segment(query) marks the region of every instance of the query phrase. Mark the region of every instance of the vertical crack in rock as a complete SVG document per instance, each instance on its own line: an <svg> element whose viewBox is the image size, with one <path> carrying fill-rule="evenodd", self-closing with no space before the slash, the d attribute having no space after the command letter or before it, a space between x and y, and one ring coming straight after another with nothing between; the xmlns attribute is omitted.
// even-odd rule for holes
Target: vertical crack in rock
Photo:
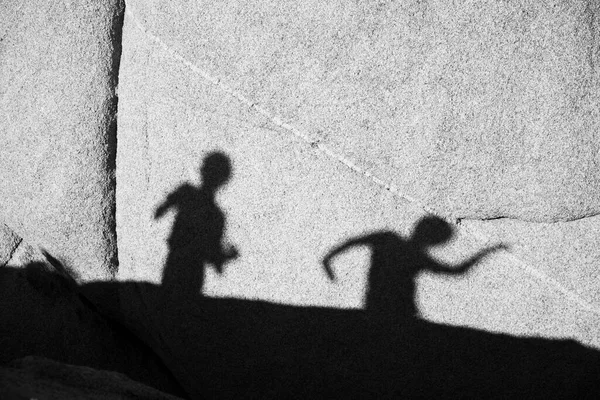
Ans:
<svg viewBox="0 0 600 400"><path fill-rule="evenodd" d="M122 1L118 12L114 14L111 29L111 37L113 48L111 71L110 84L114 91L109 107L109 111L111 118L107 133L107 173L109 178L110 198L111 203L108 218L108 227L113 240L115 244L114 249L110 263L112 270L113 277L118 271L119 262L117 240L116 217L116 174L117 136L118 100L119 100L118 91L120 64L122 52L122 37L124 21L124 16L126 4Z"/></svg>

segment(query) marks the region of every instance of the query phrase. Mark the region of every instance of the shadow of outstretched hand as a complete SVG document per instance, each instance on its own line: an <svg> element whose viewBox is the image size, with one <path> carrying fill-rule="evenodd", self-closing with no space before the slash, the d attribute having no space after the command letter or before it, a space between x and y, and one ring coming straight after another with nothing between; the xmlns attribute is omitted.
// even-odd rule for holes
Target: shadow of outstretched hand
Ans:
<svg viewBox="0 0 600 400"><path fill-rule="evenodd" d="M224 270L224 264L239 257L240 254L236 247L232 245L230 245L225 248L222 251L219 258L214 263L214 267L216 271L220 274L222 274Z"/></svg>
<svg viewBox="0 0 600 400"><path fill-rule="evenodd" d="M225 257L227 261L232 260L238 258L240 254L236 247L232 245L229 245L224 251Z"/></svg>
<svg viewBox="0 0 600 400"><path fill-rule="evenodd" d="M335 276L331 267L331 258L332 258L331 254L328 254L322 261L322 265L325 271L327 276L331 281L335 281L336 280Z"/></svg>
<svg viewBox="0 0 600 400"><path fill-rule="evenodd" d="M501 243L484 249L479 252L478 256L481 258L501 250L509 250L510 248L511 247L505 244Z"/></svg>

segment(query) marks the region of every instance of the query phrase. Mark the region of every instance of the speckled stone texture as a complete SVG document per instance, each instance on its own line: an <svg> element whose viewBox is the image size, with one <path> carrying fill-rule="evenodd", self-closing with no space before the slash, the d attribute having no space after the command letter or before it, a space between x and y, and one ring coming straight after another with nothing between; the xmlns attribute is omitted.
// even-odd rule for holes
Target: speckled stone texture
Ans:
<svg viewBox="0 0 600 400"><path fill-rule="evenodd" d="M206 389L193 373L209 345L197 338L206 334L210 343L224 331L235 345L236 326L226 307L246 317L250 326L263 317L244 314L244 304L258 315L276 304L351 310L364 309L370 264L369 247L357 247L333 260L337 281L329 280L321 262L332 249L353 238L375 232L394 232L408 240L421 220L433 211L446 216L474 218L453 225L453 241L431 251L433 259L454 266L486 248L503 242L509 247L482 259L468 274L453 276L424 272L417 276L415 304L425 321L521 336L571 339L600 348L598 290L593 267L599 251L592 245L599 221L587 217L578 222L551 223L591 215L598 211L597 158L597 112L595 53L597 3L593 2L453 2L363 2L345 3L247 2L171 3L131 1L126 12L120 78L117 220L122 305L125 313L159 350L184 387L194 394ZM209 311L176 301L178 292L163 281L165 266L172 262L174 234L183 206L173 199L192 196L203 184L199 171L207 156L218 150L232 161L232 175L213 197L224 218L223 248L237 250L219 269L210 264L185 289L209 297L205 309L218 310L207 325ZM567 255L550 263L544 253L560 245L571 246ZM522 222L475 220L505 215L521 218ZM271 305L231 300L221 298L268 301ZM215 322L215 338L202 329ZM252 362L239 356L241 372ZM277 319L264 329L279 327ZM203 268L201 260L189 268ZM564 243L561 234L574 239ZM578 239L577 231L589 233Z"/></svg>
<svg viewBox="0 0 600 400"><path fill-rule="evenodd" d="M532 221L569 220L596 214L600 211L599 161L600 103L599 60L600 4L595 0L449 1L442 0L301 2L273 0L188 2L132 1L132 9L147 28L179 54L306 134L352 159L359 166L417 198L443 215L472 218L512 217Z"/></svg>
<svg viewBox="0 0 600 400"><path fill-rule="evenodd" d="M470 220L461 221L463 226L470 236L477 237L483 245L501 241L511 248L512 263L523 270L524 280L538 281L546 290L547 295L561 300L562 305L570 308L569 312L555 313L556 308L537 294L529 294L538 299L534 302L539 308L531 314L539 315L535 319L549 330L573 330L585 342L600 348L600 337L598 330L600 323L600 249L598 243L600 236L600 217L596 216L573 221L556 223L532 223L508 219L499 219L487 221ZM515 283L510 293L514 295L516 288L523 286L523 282ZM555 315L555 320L550 320L549 315Z"/></svg>
<svg viewBox="0 0 600 400"><path fill-rule="evenodd" d="M594 125L599 120L590 104L596 94L589 85L576 86L588 95L578 98L568 90L577 82L594 83L595 2L518 3L467 3L452 10L434 2L404 2L370 7L371 2L360 2L345 8L337 4L319 7L316 14L290 4L252 3L212 3L197 7L132 2L126 27L120 126L119 199L123 278L160 282L171 220L154 220L153 211L177 186L187 181L199 185L198 168L207 152L221 148L233 158L234 178L222 193L234 219L239 206L239 220L227 221L235 242L253 237L251 247L259 253L241 257L251 271L268 271L266 264L296 266L290 284L306 281L308 286L294 291L286 287L279 268L250 279L242 273L224 292L244 296L271 297L289 302L340 305L358 304L356 300L332 300L311 281L319 276L319 246L333 246L337 235L350 235L351 227L371 230L391 224L409 232L412 225L386 213L404 208L394 203L384 205L372 200L393 175L380 174L376 164L394 157L410 163L390 169L398 180L414 180L413 184L390 186L400 202L407 201L424 216L427 209L485 217L509 214L530 220L572 218L590 213L597 206L594 162L597 157ZM366 104L398 112L432 125L418 133L396 118L394 131L382 127L365 131L354 118L370 119ZM589 246L562 269L573 269L590 297L596 287L586 270L598 251ZM453 99L431 106L431 78L421 82L426 71L452 82ZM572 121L581 134L569 134L548 122ZM347 76L349 70L376 71L390 67L386 73ZM405 105L406 101L419 103L434 114L427 115ZM320 141L305 124L318 124L324 135ZM446 137L459 144L456 152L440 145ZM574 113L557 106L547 107L547 113L532 110L558 101ZM549 248L562 240L557 237L538 237ZM338 169L349 173L347 188L337 177ZM435 124L442 120L461 129L447 131ZM554 168L573 171L564 182ZM566 274L540 266L550 277ZM555 131L528 129L545 124ZM404 95L391 98L386 88ZM355 100L341 107L341 98ZM447 202L459 195L465 202ZM513 106L529 112L506 111ZM540 93L528 97L528 88ZM521 241L533 240L524 232ZM536 146L523 146L525 138ZM533 181L518 174L535 175ZM387 79L388 87L375 84ZM364 194L355 186L366 185ZM461 112L447 114L448 107Z"/></svg>
<svg viewBox="0 0 600 400"><path fill-rule="evenodd" d="M116 268L116 246L114 234L114 176L116 105L115 89L120 48L120 27L124 5L122 0L92 1L75 2L63 0L50 2L40 1L1 1L0 6L0 136L2 150L0 160L0 218L28 242L45 248L56 257L75 267L81 280L110 279Z"/></svg>

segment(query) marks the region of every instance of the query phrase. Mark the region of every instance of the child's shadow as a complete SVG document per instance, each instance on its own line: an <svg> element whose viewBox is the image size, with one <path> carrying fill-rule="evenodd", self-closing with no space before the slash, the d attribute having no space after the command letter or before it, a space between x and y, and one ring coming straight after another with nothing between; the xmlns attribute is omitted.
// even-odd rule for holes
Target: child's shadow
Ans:
<svg viewBox="0 0 600 400"><path fill-rule="evenodd" d="M196 296L200 296L203 288L205 270L209 264L213 266L217 272L222 273L225 262L237 257L238 253L234 246L225 247L222 242L224 234L225 220L224 214L216 202L216 193L229 179L231 175L231 164L229 158L222 153L214 152L205 158L200 171L202 182L200 187L185 183L172 192L160 206L155 210L155 219L161 218L169 209L173 209L177 212L170 236L168 240L169 252L165 267L163 271L162 289L168 293L176 293L181 298L192 298Z"/></svg>
<svg viewBox="0 0 600 400"><path fill-rule="evenodd" d="M391 231L382 231L352 239L330 251L323 260L324 267L330 279L336 279L330 265L331 259L340 253L354 246L369 246L371 250L371 265L369 271L365 310L369 316L389 322L416 318L418 314L415 298L415 280L420 272L429 271L436 273L455 275L465 273L486 255L490 253L507 247L501 244L482 250L467 260L456 266L446 265L431 258L427 253L427 248L448 242L453 237L453 230L450 224L438 217L427 217L420 220L410 238L406 239Z"/></svg>

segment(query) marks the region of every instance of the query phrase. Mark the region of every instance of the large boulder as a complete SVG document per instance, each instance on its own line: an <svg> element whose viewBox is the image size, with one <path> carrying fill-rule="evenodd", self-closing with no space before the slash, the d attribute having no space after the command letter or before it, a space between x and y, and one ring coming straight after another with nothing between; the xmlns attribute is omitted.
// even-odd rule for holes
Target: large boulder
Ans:
<svg viewBox="0 0 600 400"><path fill-rule="evenodd" d="M567 144L590 139L597 131L588 128L573 136L558 130L538 135L527 118L551 118L558 109L549 107L546 113L507 113L506 107L534 108L567 95L566 88L585 72L592 84L593 70L577 70L575 60L594 60L595 53L586 53L597 29L590 16L599 11L593 3L571 2L505 4L485 9L468 2L453 9L440 3L404 2L370 7L372 2L319 6L316 14L297 6L275 7L271 2L212 4L183 9L174 3L131 2L125 20L120 96L117 213L122 280L142 280L160 284L177 229L176 194L202 187L200 166L212 151L223 151L234 164L231 178L214 197L225 214L223 246L232 243L241 253L221 275L208 268L201 279L206 295L266 299L289 304L362 307L368 259L364 253L350 257L343 285L335 288L324 277L320 259L330 248L351 237L373 230L394 230L408 236L416 223L433 208L448 214L489 217L508 214L534 220L574 218L595 212L593 169L581 168L596 159L595 140L584 147ZM576 285L562 280L561 268L587 271L598 253L588 245L587 253L554 270L541 265L525 268L511 256L472 275L469 281L436 284L425 275L420 307L435 320L521 333L579 337L598 345L598 336L581 335L599 318L594 298L595 282L586 282L582 303L567 295ZM513 122L532 142L547 143L534 156L540 163L534 168L522 146L515 146L500 116L517 118ZM455 241L455 248L437 252L455 263L490 243L466 232ZM464 139L449 135L458 147L438 146L448 132L437 122L451 120L444 107L460 110ZM541 152L560 136L562 149L579 149L594 156L561 164L552 160L556 146L542 157ZM590 112L574 119L588 127L598 121L590 105L596 93L589 91L573 109ZM519 81L544 94L547 88L534 77L552 77L555 87L544 101L524 93ZM354 120L372 118L367 106L379 109L380 124L393 124L395 129L368 129ZM453 81L453 95L437 105L434 93L439 82ZM421 122L420 134L397 117L382 118L393 109ZM566 180L543 171L559 166L582 172ZM407 163L380 174L377 165L392 158ZM495 193L497 180L512 181L513 189ZM467 91L475 90L488 106L477 107ZM485 130L476 121L492 121L500 117L493 130ZM486 309L488 302L504 304L491 314ZM311 126L325 126L323 136L313 135ZM551 194L544 189L551 181L560 193ZM534 183L518 174L540 174ZM490 143L474 131L497 136ZM503 75L510 76L510 90L500 82ZM546 200L529 203L535 191ZM501 164L518 172L498 173ZM564 291L556 291L552 281L565 284ZM469 172L461 183L451 176L461 177L466 168ZM497 161L474 160L487 154ZM477 203L447 201L461 197ZM171 209L159 217L160 204ZM540 56L519 57L526 50ZM505 60L492 69L494 57ZM574 28L581 21L591 21L581 29ZM413 183L389 181L418 178ZM576 317L578 308L590 318ZM523 243L532 238L523 230ZM587 279L582 271L574 281ZM493 97L488 86L502 95ZM422 105L407 109L406 102ZM530 47L536 40L546 46ZM465 151L476 158L463 159ZM543 20L548 31L538 29ZM557 235L569 225L559 225Z"/></svg>
<svg viewBox="0 0 600 400"><path fill-rule="evenodd" d="M0 159L0 212L2 220L30 243L40 245L77 268L78 279L109 279L117 267L114 231L114 168L116 145L116 90L120 45L120 32L124 5L122 0L72 2L65 0L56 2L34 1L19 2L5 1L0 3L0 137L3 155Z"/></svg>
<svg viewBox="0 0 600 400"><path fill-rule="evenodd" d="M472 218L512 217L532 221L572 220L600 212L599 136L600 128L599 34L600 4L593 0L527 0L518 2L418 0L402 1L302 2L272 0L203 2L194 7L185 2L132 1L130 10L159 43L201 72L199 76L218 82L230 92L260 106L271 117L277 117L290 132L298 133L356 165L361 172L372 174L441 214Z"/></svg>
<svg viewBox="0 0 600 400"><path fill-rule="evenodd" d="M285 347L308 328L302 323L284 321L343 309L360 320L366 305L373 271L372 246L357 246L333 260L336 281L329 277L322 260L332 249L361 237L394 237L399 242L417 237L417 229L433 208L443 215L485 217L511 215L533 220L571 219L595 213L593 168L577 176L583 180L565 180L541 172L561 165L569 171L593 161L595 141L583 150L582 161L558 165L543 149L549 137L561 137L563 149L596 131L583 129L580 136L563 136L559 128L542 135L533 129L532 114L549 126L555 111L510 114L511 107L534 108L555 98L550 95L541 103L529 90L547 93L528 76L554 76L559 87L576 73L532 56L526 69L517 56L497 50L530 40L522 27L536 21L528 10L538 10L537 18L563 28L543 38L558 43L530 51L580 56L582 52L560 45L560 40L584 40L586 28L565 34L569 21L597 11L591 3L586 12L579 3L560 3L572 13L562 14L543 4L499 5L483 10L470 3L452 10L440 3L401 2L375 7L370 1L341 7L274 3L211 2L200 5L130 1L125 18L119 92L117 218L121 306L130 324L154 346L190 393L199 395L212 384L215 391L229 389L221 372L231 366L219 356L228 351L235 364L236 379L253 382L253 360L245 356L257 348L276 351L265 375L284 366L295 372L292 359L308 352L307 370L313 368L310 351L327 358L326 328L310 324L315 340L306 340L290 361ZM572 296L573 285L558 290L552 279L542 277L582 265L597 254L589 245L584 255L556 271L522 263L523 252L511 248L482 259L468 274L451 276L423 271L407 285L416 291L410 305L437 328L449 324L514 335L575 339L591 346L600 346L597 329L600 317L590 295L597 286L593 281L585 288L587 296ZM457 266L481 250L509 239L478 236L465 221L451 225L452 241L430 251L440 265ZM538 174L528 155L503 135L514 134L511 123L544 145L538 149L540 180L527 182L523 176ZM506 90L497 82L503 71L477 69L494 56L507 58L505 67L518 79ZM577 104L588 109L586 127L597 121L589 103L596 95L592 91ZM489 97L488 106L479 108L468 101L470 90ZM346 336L343 328L329 338L342 353ZM469 336L482 334L466 329L459 342L469 349ZM509 182L513 189L499 190L493 179ZM551 182L560 182L558 195L544 189ZM366 341L359 357L369 358L370 341ZM518 171L497 174L499 164ZM573 187L581 189L576 204L571 196ZM493 97L486 90L495 86L501 95ZM473 358L483 360L484 344ZM443 348L439 353L451 358L456 354ZM434 340L451 349L441 335ZM522 243L538 229L523 233ZM496 35L502 26L504 20L506 36ZM366 367L376 369L376 355ZM526 192L540 195L534 203ZM506 352L516 362L521 356ZM556 226L556 238L565 225Z"/></svg>

